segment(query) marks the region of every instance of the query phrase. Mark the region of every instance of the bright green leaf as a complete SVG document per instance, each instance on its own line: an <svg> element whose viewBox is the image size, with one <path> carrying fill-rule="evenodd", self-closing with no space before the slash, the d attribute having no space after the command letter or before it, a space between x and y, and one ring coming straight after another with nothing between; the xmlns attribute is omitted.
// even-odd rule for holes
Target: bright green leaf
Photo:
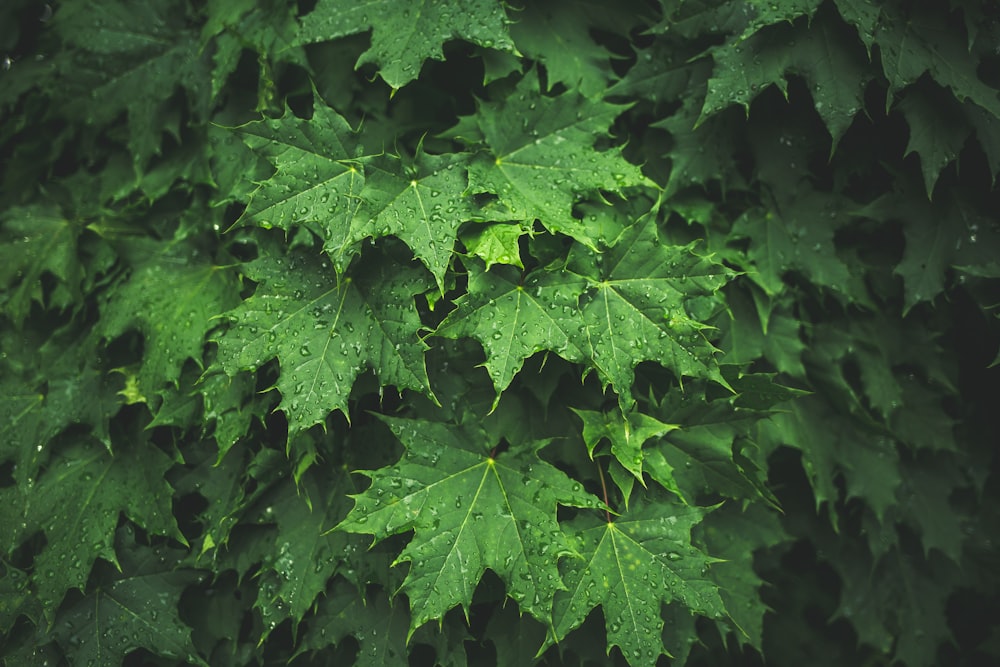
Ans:
<svg viewBox="0 0 1000 667"><path fill-rule="evenodd" d="M661 499L658 503L633 508L611 524L592 515L574 521L581 558L565 559L561 568L567 589L556 594L552 632L545 644L562 639L582 622L593 608L600 605L604 613L608 648L619 646L631 665L655 665L661 655L669 653L671 647L664 647L660 636L663 626L660 609L664 603L676 601L696 613L714 618L722 618L725 610L717 588L706 575L713 559L690 543L690 529L702 519L703 509L672 504Z"/></svg>
<svg viewBox="0 0 1000 667"><path fill-rule="evenodd" d="M601 503L557 469L539 459L534 449L513 449L493 459L482 436L473 429L457 429L433 422L383 418L406 449L401 461L393 466L363 473L373 480L366 492L353 496L356 505L337 529L351 532L371 534L378 540L413 529L414 535L396 561L411 564L402 588L411 602L410 632L459 604L467 611L476 586L488 567L505 582L508 594L525 611L544 623L548 620L554 594L562 587L557 568L558 559L575 553L573 546L563 535L554 517L557 505L598 508Z"/></svg>

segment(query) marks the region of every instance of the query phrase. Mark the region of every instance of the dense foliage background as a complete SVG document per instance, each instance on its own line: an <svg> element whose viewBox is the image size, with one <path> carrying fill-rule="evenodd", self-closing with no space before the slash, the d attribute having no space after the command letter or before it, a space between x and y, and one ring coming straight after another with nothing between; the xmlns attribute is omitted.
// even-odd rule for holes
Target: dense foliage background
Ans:
<svg viewBox="0 0 1000 667"><path fill-rule="evenodd" d="M1000 661L998 411L1000 212L1000 5L984 1L652 0L152 0L5 0L0 12L0 655L9 665L655 665L992 665Z"/></svg>

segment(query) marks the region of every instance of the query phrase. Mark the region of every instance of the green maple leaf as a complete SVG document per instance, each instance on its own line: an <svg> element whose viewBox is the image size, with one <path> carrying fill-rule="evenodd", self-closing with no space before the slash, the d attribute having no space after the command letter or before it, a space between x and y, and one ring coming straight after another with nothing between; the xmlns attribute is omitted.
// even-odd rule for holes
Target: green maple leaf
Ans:
<svg viewBox="0 0 1000 667"><path fill-rule="evenodd" d="M333 642L339 642L347 637L354 637L359 643L356 665L360 667L406 667L409 663L407 645L407 611L404 604L398 601L391 603L384 594L363 595L343 580L337 580L332 592L319 601L316 614L310 619L311 631L303 639L297 653L323 650Z"/></svg>
<svg viewBox="0 0 1000 667"><path fill-rule="evenodd" d="M361 240L394 235L404 241L435 277L442 292L444 275L451 257L459 224L478 217L478 208L464 192L467 184L464 155L429 155L419 148L410 162L390 155L366 156L360 138L341 116L317 99L313 118L304 121L289 113L280 119L258 121L236 128L248 146L275 166L275 172L255 190L243 218L266 228L275 227L290 231L301 225L318 233L338 271L343 271L360 250Z"/></svg>
<svg viewBox="0 0 1000 667"><path fill-rule="evenodd" d="M905 155L917 152L920 156L921 168L928 197L932 196L936 182L942 170L957 158L972 130L963 117L962 109L943 89L913 86L907 92L897 106L909 124L910 133Z"/></svg>
<svg viewBox="0 0 1000 667"><path fill-rule="evenodd" d="M660 655L669 654L670 647L664 647L661 637L664 623L659 611L664 604L674 602L698 614L720 619L727 613L716 586L707 574L713 559L691 544L691 528L703 519L704 509L676 504L661 497L658 502L637 504L612 523L588 514L573 521L580 558L565 559L560 567L567 589L557 593L553 609L551 633L539 653L580 625L591 611L601 605L607 631L607 651L617 645L631 665L655 665Z"/></svg>
<svg viewBox="0 0 1000 667"><path fill-rule="evenodd" d="M352 536L330 530L346 513L346 499L342 491L348 483L345 473L323 476L308 471L296 485L290 479L259 500L266 505L266 514L277 523L278 531L275 546L258 580L260 593L255 603L267 627L265 635L285 618L291 617L296 625L313 605L318 595L326 589L327 583L339 569Z"/></svg>
<svg viewBox="0 0 1000 667"><path fill-rule="evenodd" d="M143 440L121 448L112 456L100 443L86 438L62 450L51 459L48 467L33 484L4 489L0 496L7 507L18 508L21 521L3 521L9 549L23 538L38 530L45 531L47 544L34 560L35 579L39 598L44 604L47 617L51 618L67 590L71 588L84 589L94 561L99 557L112 563L118 563L113 543L115 529L121 512L149 532L185 541L176 524L171 507L172 488L165 480L166 472L174 463L153 444Z"/></svg>
<svg viewBox="0 0 1000 667"><path fill-rule="evenodd" d="M631 413L626 420L619 411L603 412L571 408L583 422L583 438L592 459L597 444L605 438L611 443L611 452L621 465L641 483L645 485L642 475L643 456L642 447L647 440L661 435L680 427L674 424L666 424L648 415L636 412Z"/></svg>
<svg viewBox="0 0 1000 667"><path fill-rule="evenodd" d="M987 266L994 261L996 245L1000 231L990 218L979 213L975 206L960 193L945 192L931 202L927 202L920 184L909 178L899 178L893 192L886 193L857 212L862 215L884 222L895 220L901 221L906 242L902 258L894 269L894 273L902 278L904 283L904 315L921 302L934 300L945 288L945 279L949 268L960 266Z"/></svg>
<svg viewBox="0 0 1000 667"><path fill-rule="evenodd" d="M123 112L128 116L128 145L136 167L141 169L153 155L159 154L163 132L171 128L163 111L178 85L186 91L189 111L202 121L208 117L211 77L207 54L203 54L196 32L187 28L184 13L172 0L144 3L140 8L126 2L88 0L67 5L53 16L53 27L65 40L73 57L71 77L60 76L54 92L67 104L65 108L88 124L106 125Z"/></svg>
<svg viewBox="0 0 1000 667"><path fill-rule="evenodd" d="M675 373L679 379L684 377L707 378L726 386L714 357L716 350L705 335L712 328L701 323L700 310L710 311L721 305L717 292L734 274L711 257L695 254L696 242L685 246L668 245L662 238L653 215L648 215L628 229L612 249L599 255L586 252L572 253L568 270L585 279L588 285L579 296L579 319L584 325L583 330L574 322L572 339L585 354L602 379L614 387L624 408L630 406L629 389L634 378L634 368L640 361L654 361Z"/></svg>
<svg viewBox="0 0 1000 667"><path fill-rule="evenodd" d="M434 334L448 338L470 336L479 340L487 354L486 367L495 387L498 397L521 368L526 358L543 349L550 349L570 361L583 358L583 353L571 340L571 328L578 319L577 296L586 285L579 277L555 272L535 271L522 284L519 273L507 267L496 267L489 272L472 268L469 275L469 293L458 300L458 307L438 328Z"/></svg>
<svg viewBox="0 0 1000 667"><path fill-rule="evenodd" d="M557 0L543 3L529 3L513 12L517 19L511 24L510 32L519 51L527 56L545 63L550 88L557 82L565 84L567 88L577 90L586 97L600 96L614 76L610 62L613 56L604 46L594 41L592 33L595 29L624 36L637 24L642 7L611 6L599 0Z"/></svg>
<svg viewBox="0 0 1000 667"><path fill-rule="evenodd" d="M726 385L713 356L716 351L702 331L707 328L687 312L698 298L710 303L732 273L722 265L694 253L693 246L669 246L662 240L652 215L628 228L614 248L599 256L587 251L575 253L567 270L535 270L521 280L513 271L470 272L468 295L458 300L458 308L437 328L436 335L452 338L470 336L479 340L487 354L486 366L499 396L530 354L548 348L570 362L584 362L615 388L624 409L632 405L631 391L635 366L645 360L655 361L681 376L710 378Z"/></svg>
<svg viewBox="0 0 1000 667"><path fill-rule="evenodd" d="M445 42L458 38L489 49L514 52L514 46L507 32L507 18L502 4L491 0L419 0L401 5L391 0L319 0L314 9L302 18L297 43L306 44L330 40L372 30L372 45L358 60L357 66L374 62L379 68L379 75L395 90L418 78L424 60L429 59L444 60L442 47Z"/></svg>
<svg viewBox="0 0 1000 667"><path fill-rule="evenodd" d="M713 564L710 571L712 579L718 584L721 597L729 614L741 631L738 635L741 641L761 649L765 614L770 610L760 597L759 593L765 583L754 570L754 554L790 540L781 525L778 514L759 504L750 504L742 511L733 504L728 504L708 515L698 528L712 554L722 560Z"/></svg>
<svg viewBox="0 0 1000 667"><path fill-rule="evenodd" d="M29 484L49 455L49 443L67 427L88 427L92 435L110 449L109 422L121 405L121 398L115 394L116 388L97 361L99 350L96 337L90 335L82 340L74 339L74 332L64 330L55 333L50 339L39 345L30 337L4 335L0 340L3 351L0 362L0 458L18 462L12 476L20 484Z"/></svg>
<svg viewBox="0 0 1000 667"><path fill-rule="evenodd" d="M236 305L239 300L239 286L234 272L230 269L194 260L182 249L159 253L135 267L130 277L103 296L102 317L99 330L105 339L111 340L131 329L138 329L144 335L144 357L136 378L138 397L149 402L165 385L177 383L186 360L192 359L201 364L206 333L217 324L214 319L219 313Z"/></svg>
<svg viewBox="0 0 1000 667"><path fill-rule="evenodd" d="M365 231L373 237L394 235L404 241L435 277L440 291L444 293L443 280L452 255L458 227L463 222L478 217L479 211L472 198L465 194L467 182L465 157L453 155L434 156L426 154L419 146L415 158L409 166L389 156L370 162L365 187L361 195L360 218L371 220Z"/></svg>
<svg viewBox="0 0 1000 667"><path fill-rule="evenodd" d="M373 482L365 492L354 496L355 506L337 529L351 532L373 534L377 540L413 529L414 537L395 561L411 565L401 588L410 600L410 632L459 604L467 611L476 587L487 567L496 573L507 585L507 594L536 619L547 624L553 596L562 586L556 564L561 557L575 553L560 530L555 516L557 505L597 508L602 504L556 468L538 458L537 452L546 442L514 448L493 459L484 433L426 421L383 418L407 450L398 464L365 473Z"/></svg>
<svg viewBox="0 0 1000 667"><path fill-rule="evenodd" d="M461 238L463 243L471 254L478 257L484 261L487 273L494 264L505 264L524 269L520 254L519 240L527 233L521 225L515 224L488 223L469 228L462 233Z"/></svg>
<svg viewBox="0 0 1000 667"><path fill-rule="evenodd" d="M244 266L247 275L259 283L256 293L228 314L231 326L219 336L218 364L231 376L242 370L255 370L276 357L282 368L275 386L283 396L279 406L289 421L289 442L297 432L322 422L332 409L348 414L347 400L357 375L370 366L383 383L431 394L424 362L425 345L416 334L421 325L413 297L429 288L425 274L416 268L400 265L387 255L363 264L352 277L338 276L323 257L296 250L286 255L274 244L266 244L260 258Z"/></svg>
<svg viewBox="0 0 1000 667"><path fill-rule="evenodd" d="M959 101L969 100L996 118L1000 118L1000 102L996 89L985 83L979 75L983 54L980 49L972 49L959 30L954 30L954 24L939 5L927 5L917 8L904 19L880 20L876 39L881 53L881 65L890 86L886 104L891 104L896 92L912 84L927 72L939 84L949 89Z"/></svg>
<svg viewBox="0 0 1000 667"><path fill-rule="evenodd" d="M746 256L757 270L749 274L768 296L778 295L785 290L783 276L787 271L796 270L806 275L816 284L844 293L851 281L847 266L838 258L834 244L836 221L840 219L842 203L832 200L818 192L808 192L774 210L766 211L748 211L733 224L732 237L749 239L751 243Z"/></svg>
<svg viewBox="0 0 1000 667"><path fill-rule="evenodd" d="M569 91L555 98L540 94L536 76L529 75L523 78L512 93L501 101L481 103L477 115L462 124L459 138L474 145L482 144L484 148L470 163L468 187L472 192L496 194L512 219L529 220L538 219L550 231L566 234L591 247L595 245L573 213L573 205L585 197L600 197L600 191L620 194L625 187L653 184L643 176L640 169L623 158L619 149L601 151L594 148L595 138L605 135L613 120L624 111L624 107L601 101L589 100Z"/></svg>
<svg viewBox="0 0 1000 667"><path fill-rule="evenodd" d="M813 487L817 510L824 503L833 504L841 498L841 492L835 479L842 474L846 482L846 498L859 498L868 504L880 520L897 502L897 492L901 485L899 456L892 442L884 435L867 431L858 424L833 412L823 400L816 397L807 397L794 402L786 412L774 415L767 421L761 423L761 432L764 438L778 444L787 444L801 450L803 454L803 467Z"/></svg>
<svg viewBox="0 0 1000 667"><path fill-rule="evenodd" d="M235 128L247 146L274 166L275 170L253 193L246 210L241 218L265 228L274 227L289 231L302 224L318 234L339 268L345 269L351 258L350 248L364 236L357 228L357 212L365 176L358 159L365 155L356 135L345 119L318 99L314 106L314 116L308 120L300 119L287 111L283 118L257 121Z"/></svg>
<svg viewBox="0 0 1000 667"><path fill-rule="evenodd" d="M119 550L122 554L122 575L114 581L102 584L82 598L60 611L53 634L66 648L67 657L73 664L120 665L127 654L141 648L164 658L182 659L188 663L205 667L209 665L199 656L191 639L192 629L180 618L178 606L185 588L201 580L203 576L192 570L174 569L169 565L176 565L176 556L165 551L124 544L119 539ZM168 565L170 556L174 557L175 563Z"/></svg>
<svg viewBox="0 0 1000 667"><path fill-rule="evenodd" d="M64 307L78 302L85 272L77 253L77 244L81 230L79 226L68 220L54 206L36 205L28 207L7 209L0 217L0 284L6 292L0 297L0 311L5 314L20 328L34 301L44 307ZM43 299L42 279L43 273L57 277L64 289L62 294L56 291L57 303L45 303Z"/></svg>
<svg viewBox="0 0 1000 667"><path fill-rule="evenodd" d="M838 19L822 14L809 23L782 24L766 27L745 40L726 44L712 51L715 66L699 121L733 104L740 104L748 111L752 100L771 84L775 85L787 96L787 74L802 75L808 83L816 110L824 122L832 138L831 152L852 122L857 112L864 107L864 90L871 77L865 52L854 42L855 32Z"/></svg>

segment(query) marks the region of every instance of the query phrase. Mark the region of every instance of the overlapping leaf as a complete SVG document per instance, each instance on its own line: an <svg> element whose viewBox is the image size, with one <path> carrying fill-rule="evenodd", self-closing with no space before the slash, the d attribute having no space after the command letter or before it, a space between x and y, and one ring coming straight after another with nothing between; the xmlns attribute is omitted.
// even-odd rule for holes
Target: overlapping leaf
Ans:
<svg viewBox="0 0 1000 667"><path fill-rule="evenodd" d="M109 421L123 402L115 393L117 388L97 363L98 348L95 339L76 340L66 331L54 333L51 339L40 344L35 336L11 335L0 336L3 352L0 356L0 458L18 463L12 477L20 483L29 484L49 457L49 442L66 428L89 429L91 435L110 448Z"/></svg>
<svg viewBox="0 0 1000 667"><path fill-rule="evenodd" d="M637 3L633 6L618 5L613 7L599 1L557 0L543 3L527 3L514 14L517 18L510 27L511 35L520 53L544 62L549 76L549 84L562 83L588 97L598 96L604 92L614 75L611 65L612 55L605 47L594 40L592 34L597 29L620 35L627 35L645 9Z"/></svg>
<svg viewBox="0 0 1000 667"><path fill-rule="evenodd" d="M582 436L592 458L595 449L602 440L607 439L611 445L611 452L621 465L640 482L644 484L642 473L643 454L642 446L648 440L680 427L674 424L666 424L648 415L637 413L629 414L627 421L618 411L607 413L589 410L573 409L583 422Z"/></svg>
<svg viewBox="0 0 1000 667"><path fill-rule="evenodd" d="M546 443L512 449L494 458L484 434L472 428L458 428L426 421L383 418L407 450L398 464L366 473L373 483L364 493L353 496L356 504L338 529L375 535L376 540L413 530L414 536L396 561L411 565L402 589L410 600L411 631L460 604L468 611L474 589L487 568L499 575L507 587L507 594L536 619L547 623L555 591L562 588L557 565L560 558L575 553L573 545L564 537L555 518L556 506L597 507L601 504L556 468L538 458L536 450Z"/></svg>
<svg viewBox="0 0 1000 667"><path fill-rule="evenodd" d="M891 102L893 93L915 82L927 72L939 84L949 89L959 101L968 100L1000 119L1000 100L997 89L984 82L979 73L982 59L993 47L984 45L971 50L967 39L963 39L962 32L940 5L923 5L904 20L900 17L884 18L879 23L877 39L882 54L881 61L883 71L889 83L890 96L886 102Z"/></svg>
<svg viewBox="0 0 1000 667"><path fill-rule="evenodd" d="M61 307L75 302L79 297L84 270L77 255L77 242L81 229L59 213L57 209L47 206L8 209L0 217L0 283L5 292L0 298L0 311L20 327L34 302L47 306ZM62 289L56 294L59 302L52 304L43 303L42 274L50 274L59 279Z"/></svg>
<svg viewBox="0 0 1000 667"><path fill-rule="evenodd" d="M106 339L111 340L131 329L138 329L144 335L144 358L137 376L136 399L150 400L167 384L176 382L186 361L191 358L200 366L207 332L218 323L214 319L219 313L235 306L239 302L237 278L232 270L207 263L185 259L185 253L176 251L156 256L136 267L128 279L119 284L105 296L100 332Z"/></svg>
<svg viewBox="0 0 1000 667"><path fill-rule="evenodd" d="M199 121L207 121L211 78L207 54L200 49L196 32L187 29L183 16L184 8L173 0L160 0L137 7L127 2L89 0L61 7L54 17L55 27L72 47L72 67L66 61L60 64L73 72L72 77L60 77L52 83L64 104L62 112L80 116L88 124L106 125L124 111L128 119L128 145L137 166L141 167L160 150L163 132L170 130L177 132L163 108L179 86L185 90L189 109Z"/></svg>
<svg viewBox="0 0 1000 667"><path fill-rule="evenodd" d="M749 275L769 295L779 294L783 289L785 272L796 270L810 277L814 283L839 292L846 291L851 282L847 266L837 255L834 243L836 227L842 215L842 202L831 201L818 193L809 194L789 202L779 210L767 211L749 211L733 224L733 236L750 239L750 246L746 254L756 270Z"/></svg>
<svg viewBox="0 0 1000 667"><path fill-rule="evenodd" d="M470 275L469 294L459 301L459 306L435 332L444 337L472 336L481 342L487 355L486 367L499 394L508 385L526 357L546 348L573 362L584 362L615 388L624 407L630 405L635 365L645 360L655 361L682 377L703 377L725 383L713 357L715 349L704 335L704 327L687 311L698 298L709 304L732 273L725 267L695 253L692 246L670 246L663 242L651 215L630 228L615 247L600 257L586 252L580 253L567 271L535 270L522 281L511 271L481 272L474 269Z"/></svg>
<svg viewBox="0 0 1000 667"><path fill-rule="evenodd" d="M766 585L754 569L754 553L765 548L771 548L789 539L775 514L758 504L749 506L743 511L738 510L734 503L709 514L698 528L713 555L721 560L713 564L710 571L711 577L718 585L728 613L740 629L737 636L744 642L760 649L764 630L764 618L769 609L760 598L760 589Z"/></svg>
<svg viewBox="0 0 1000 667"><path fill-rule="evenodd" d="M342 565L351 536L329 532L346 511L347 499L342 492L346 483L346 474L323 476L308 471L297 485L288 480L260 500L266 504L264 518L277 522L278 532L275 548L258 578L260 593L256 602L266 626L265 634L289 616L296 625L314 604L318 595L326 589L328 582Z"/></svg>
<svg viewBox="0 0 1000 667"><path fill-rule="evenodd" d="M165 658L182 659L191 664L207 667L208 663L199 657L191 639L192 629L181 620L179 613L180 598L186 587L200 580L201 576L193 570L175 569L166 554L119 540L123 553L121 578L97 588L88 598L78 600L61 611L54 634L68 647L67 656L76 664L120 665L126 655L138 649L144 649Z"/></svg>
<svg viewBox="0 0 1000 667"><path fill-rule="evenodd" d="M430 393L423 355L426 346L416 334L421 325L412 297L428 289L427 279L419 269L398 265L388 255L369 263L349 278L338 277L324 258L301 251L285 255L272 244L265 245L269 251L245 267L247 276L260 283L255 294L230 312L231 327L220 335L218 364L230 375L242 370L255 370L276 357L282 367L276 386L282 397L279 407L288 417L290 438L299 431L321 422L333 409L348 414L347 400L357 375L369 366L384 384Z"/></svg>
<svg viewBox="0 0 1000 667"><path fill-rule="evenodd" d="M311 622L319 631L310 633L304 640L301 651L320 650L351 635L359 642L357 665L361 667L405 667L409 664L407 648L407 610L400 600L390 603L385 594L364 596L344 581L338 581L331 594L321 599L316 615Z"/></svg>
<svg viewBox="0 0 1000 667"><path fill-rule="evenodd" d="M664 626L660 611L663 604L676 603L697 614L721 619L726 612L717 587L706 574L713 559L691 544L690 529L701 520L704 510L673 504L661 497L659 502L632 508L614 522L603 521L591 515L573 522L581 558L566 559L560 567L568 590L557 592L553 613L552 633L545 644L559 640L581 624L591 611L600 604L605 618L608 651L617 645L632 665L655 665L659 656L670 653L671 647L664 647L660 638Z"/></svg>
<svg viewBox="0 0 1000 667"><path fill-rule="evenodd" d="M810 87L815 107L831 135L834 148L863 105L864 89L871 77L864 51L854 39L854 32L833 15L823 14L810 23L797 22L793 25L775 25L764 29L743 41L724 45L713 52L715 66L702 111L702 119L732 104L742 105L747 111L754 98L770 85L776 85L787 96L787 74L792 73L805 77Z"/></svg>
<svg viewBox="0 0 1000 667"><path fill-rule="evenodd" d="M600 197L599 192L621 193L627 187L650 183L637 167L624 159L619 149L597 150L594 146L596 138L607 134L609 126L625 108L602 101L588 100L575 93L565 93L555 98L539 93L537 77L525 76L511 94L500 101L482 103L477 115L453 131L472 145L483 144L486 150L477 155L469 166L469 187L473 192L496 194L513 219L538 220L551 231L572 236L586 245L595 245L573 214L573 205L585 197Z"/></svg>
<svg viewBox="0 0 1000 667"><path fill-rule="evenodd" d="M394 235L403 240L434 275L440 288L452 254L458 225L479 215L472 198L466 195L465 155L428 155L418 148L416 156L409 164L397 157L381 154L382 146L365 146L340 115L318 100L311 120L298 119L289 112L281 119L254 122L237 128L247 145L274 165L276 172L255 191L243 218L266 228L273 227L290 230L302 225L318 234L338 270L342 272L359 252L362 239Z"/></svg>
<svg viewBox="0 0 1000 667"><path fill-rule="evenodd" d="M33 484L3 489L0 493L3 504L22 519L15 521L3 521L6 535L5 548L9 553L24 538L38 530L45 531L47 545L34 559L34 568L42 576L36 577L37 595L45 606L46 615L50 617L69 588L83 589L95 560L100 557L112 563L117 562L113 541L115 528L122 513L151 533L185 541L176 525L171 506L172 489L165 479L165 474L173 462L150 442L140 441L121 448L112 456L100 443L87 439L67 447L51 460L47 469Z"/></svg>
<svg viewBox="0 0 1000 667"><path fill-rule="evenodd" d="M489 0L419 0L401 5L391 0L319 0L314 9L302 19L302 27L297 41L304 44L324 41L372 30L372 47L362 55L357 64L376 63L380 75L392 88L397 89L416 79L425 59L444 60L442 45L451 39L459 38L486 48L511 52L514 48L507 31L507 18L502 4Z"/></svg>
<svg viewBox="0 0 1000 667"><path fill-rule="evenodd" d="M312 119L302 120L287 112L283 118L258 121L241 126L237 130L247 145L274 165L276 171L255 190L243 218L266 228L294 229L298 225L306 225L318 233L339 269L350 263L352 245L363 237L356 226L360 224L356 217L364 177L359 158L364 157L364 149L359 150L359 141L345 119L324 104L316 102ZM369 148L369 152L380 153L381 146Z"/></svg>

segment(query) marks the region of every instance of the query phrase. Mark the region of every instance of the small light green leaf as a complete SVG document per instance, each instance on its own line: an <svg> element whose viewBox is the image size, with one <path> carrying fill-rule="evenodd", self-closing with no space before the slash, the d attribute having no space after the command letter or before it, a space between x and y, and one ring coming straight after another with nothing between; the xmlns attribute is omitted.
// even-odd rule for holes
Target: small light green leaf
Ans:
<svg viewBox="0 0 1000 667"><path fill-rule="evenodd" d="M606 437L611 443L611 452L623 467L631 473L641 483L645 485L642 475L643 452L641 447L647 440L661 435L680 427L674 424L666 424L650 416L637 412L629 413L627 422L620 411L602 412L571 408L583 422L583 438L592 459L595 447Z"/></svg>
<svg viewBox="0 0 1000 667"><path fill-rule="evenodd" d="M520 255L519 240L527 233L521 225L515 224L487 223L468 228L461 236L461 240L470 253L481 258L485 263L487 273L494 264L504 264L518 267L523 270L523 265Z"/></svg>

